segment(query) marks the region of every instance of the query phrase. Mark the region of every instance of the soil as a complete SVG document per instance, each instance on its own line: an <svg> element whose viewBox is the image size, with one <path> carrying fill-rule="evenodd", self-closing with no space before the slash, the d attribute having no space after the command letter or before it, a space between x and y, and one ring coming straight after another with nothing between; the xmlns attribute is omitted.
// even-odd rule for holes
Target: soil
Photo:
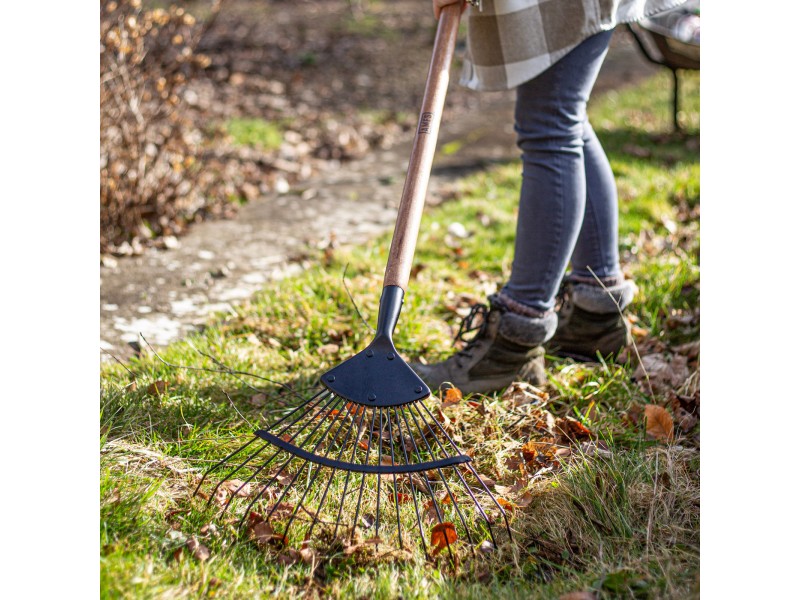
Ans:
<svg viewBox="0 0 800 600"><path fill-rule="evenodd" d="M155 346L166 344L202 326L215 311L233 311L236 304L269 282L299 271L321 255L320 249L338 243L358 244L392 227L410 150L412 131L424 84L434 32L434 19L427 13L419 15L420 2L398 0L390 3L344 2L340 0L266 3L237 0L227 3L201 49L213 59L207 77L193 88L192 109L219 117L238 116L293 120L292 128L302 133L296 144L306 143L311 149L306 155L282 158L268 170L271 177L231 220L199 222L167 249L145 248L139 256L101 258L101 358L127 358L138 350L141 334ZM438 146L458 141L458 151L437 156L429 190L429 203L440 201L455 180L497 161L513 160L518 156L513 133L513 92L477 93L460 87L454 80L449 90ZM626 31L618 29L595 88L595 94L625 85L652 74L655 68L641 57Z"/></svg>

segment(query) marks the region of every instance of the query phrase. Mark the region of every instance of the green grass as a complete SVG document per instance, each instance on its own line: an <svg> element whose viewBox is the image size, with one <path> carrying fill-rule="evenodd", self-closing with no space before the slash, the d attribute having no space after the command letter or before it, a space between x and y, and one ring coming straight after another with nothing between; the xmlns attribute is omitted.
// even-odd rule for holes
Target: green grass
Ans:
<svg viewBox="0 0 800 600"><path fill-rule="evenodd" d="M594 443L564 445L572 453L555 468L536 476L525 470L523 489L496 493L525 506L514 511L512 522L518 547L504 545L488 557L475 559L462 547L457 568L443 559L427 562L416 544L413 512L407 504L401 513L411 550L401 556L343 556L332 542L316 569L302 562L287 566L279 562L280 553L237 538L236 524L191 495L199 473L251 437L252 426L271 421L296 399L265 380L216 372L212 355L229 367L304 389L313 386L319 373L363 348L372 335L354 307L374 326L388 239L386 235L361 247L338 250L299 276L273 285L190 339L158 352L166 362L193 366L192 370L167 366L149 352L125 365L105 365L101 385L101 595L108 598L239 597L510 598L556 598L569 591L594 590L600 598L683 598L699 596L699 440L696 427L673 445L651 441L629 415L646 403L667 403L671 395L657 389L654 396L632 381L632 364L576 364L552 359L546 409L556 417L572 416L593 431ZM620 236L625 268L640 286L632 310L641 329L638 346L671 352L676 345L699 339L699 325L679 317L693 314L699 307L699 239L696 210L699 202L698 82L688 76L684 100L687 134L671 134L667 75L594 101L592 119L617 176L621 200ZM432 360L450 353L459 309L481 300L508 276L512 259L519 165L502 165L464 180L452 200L424 214L416 260L418 264L396 334L397 347L408 357ZM535 424L537 409L530 405L514 408L498 394L480 398L486 417L464 402L446 409L462 448L473 451L477 470L503 486L512 486L521 474L509 460L524 442L549 439ZM185 544L193 536L209 549L209 560L199 561ZM454 241L446 230L457 221L472 235ZM254 406L255 388L264 391L263 406ZM167 382L163 394L150 387L156 381ZM343 488L339 477L333 481L333 498ZM346 266L351 299L341 279ZM351 494L344 504L349 511L355 502ZM296 503L298 491L286 497Z"/></svg>
<svg viewBox="0 0 800 600"><path fill-rule="evenodd" d="M232 139L235 144L254 147L266 151L279 149L282 143L285 124L257 118L231 118L224 124L223 129Z"/></svg>

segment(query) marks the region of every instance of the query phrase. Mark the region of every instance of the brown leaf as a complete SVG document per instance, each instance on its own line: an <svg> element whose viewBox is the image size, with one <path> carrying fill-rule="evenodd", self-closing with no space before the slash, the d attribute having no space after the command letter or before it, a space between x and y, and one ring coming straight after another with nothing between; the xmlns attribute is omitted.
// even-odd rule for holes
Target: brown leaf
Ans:
<svg viewBox="0 0 800 600"><path fill-rule="evenodd" d="M672 441L674 434L674 427L671 415L662 406L651 404L644 406L644 414L646 421L646 431L648 435L658 440L665 441Z"/></svg>
<svg viewBox="0 0 800 600"><path fill-rule="evenodd" d="M431 529L431 544L433 547L433 554L434 556L456 541L458 537L452 522L444 522L436 525Z"/></svg>
<svg viewBox="0 0 800 600"><path fill-rule="evenodd" d="M168 386L167 382L162 380L158 380L151 383L146 389L147 393L153 396L159 396L163 394L166 390Z"/></svg>
<svg viewBox="0 0 800 600"><path fill-rule="evenodd" d="M516 508L516 505L509 501L501 497L496 498L498 503L503 509L504 511L508 512L513 513Z"/></svg>
<svg viewBox="0 0 800 600"><path fill-rule="evenodd" d="M207 560L211 555L209 549L200 543L195 537L191 537L186 544L187 549L191 552L194 557L201 562Z"/></svg>
<svg viewBox="0 0 800 600"><path fill-rule="evenodd" d="M285 566L290 566L295 564L300 561L302 557L300 552L293 548L286 548L276 559L279 563Z"/></svg>
<svg viewBox="0 0 800 600"><path fill-rule="evenodd" d="M487 487L492 487L496 485L496 481L477 472L477 476L482 483ZM463 471L465 475L470 475L473 473L467 469Z"/></svg>
<svg viewBox="0 0 800 600"><path fill-rule="evenodd" d="M650 386L656 392L662 392L672 389L678 389L690 376L687 357L680 354L654 353L643 356L633 376L645 391L649 391Z"/></svg>
<svg viewBox="0 0 800 600"><path fill-rule="evenodd" d="M462 399L462 392L457 387L446 388L442 404L442 408L446 408L455 404L459 403Z"/></svg>
<svg viewBox="0 0 800 600"><path fill-rule="evenodd" d="M556 420L556 429L565 437L571 441L590 438L592 437L592 432L578 420L572 417L567 416Z"/></svg>
<svg viewBox="0 0 800 600"><path fill-rule="evenodd" d="M257 393L249 398L249 403L255 407L258 408L264 407L267 401L267 396L263 393Z"/></svg>
<svg viewBox="0 0 800 600"><path fill-rule="evenodd" d="M501 397L502 401L513 404L514 408L532 403L541 403L546 402L549 397L547 393L525 382L513 382L506 390Z"/></svg>
<svg viewBox="0 0 800 600"><path fill-rule="evenodd" d="M511 486L495 485L495 489L497 493L507 496L510 496L517 493L525 488L526 486L524 479L520 479Z"/></svg>
<svg viewBox="0 0 800 600"><path fill-rule="evenodd" d="M542 463L550 462L555 459L555 452L556 448L553 444L534 441L530 441L524 444L520 450L526 462L536 461Z"/></svg>
<svg viewBox="0 0 800 600"><path fill-rule="evenodd" d="M225 482L222 487L226 488L231 494L241 497L249 497L251 489L250 484L237 479L233 479Z"/></svg>
<svg viewBox="0 0 800 600"><path fill-rule="evenodd" d="M272 518L279 519L286 517L292 514L295 510L295 505L289 503L281 502L274 507L272 514Z"/></svg>
<svg viewBox="0 0 800 600"><path fill-rule="evenodd" d="M311 548L305 547L300 550L300 556L305 565L310 565L318 561L317 555L315 551Z"/></svg>
<svg viewBox="0 0 800 600"><path fill-rule="evenodd" d="M272 542L275 534L273 528L266 521L262 521L255 524L253 531L254 540L259 544L264 544Z"/></svg>
<svg viewBox="0 0 800 600"><path fill-rule="evenodd" d="M485 405L483 401L478 402L470 399L467 403L470 407L475 409L480 415L484 416L488 413Z"/></svg>
<svg viewBox="0 0 800 600"><path fill-rule="evenodd" d="M523 508L527 506L533 501L533 496L530 492L526 492L517 498L515 503L517 507Z"/></svg>
<svg viewBox="0 0 800 600"><path fill-rule="evenodd" d="M433 500L429 500L425 505L424 510L424 516L427 523L430 524L438 521L438 515L437 510L435 504Z"/></svg>

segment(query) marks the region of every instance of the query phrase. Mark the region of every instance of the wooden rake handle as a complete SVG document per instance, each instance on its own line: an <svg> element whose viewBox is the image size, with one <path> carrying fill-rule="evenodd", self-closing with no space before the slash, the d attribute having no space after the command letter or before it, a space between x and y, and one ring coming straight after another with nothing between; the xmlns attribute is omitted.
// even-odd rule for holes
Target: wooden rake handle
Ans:
<svg viewBox="0 0 800 600"><path fill-rule="evenodd" d="M398 286L405 291L407 287L429 180L447 88L449 83L449 71L455 47L461 13L461 2L443 7L441 12L419 120L411 154L384 277L384 286Z"/></svg>

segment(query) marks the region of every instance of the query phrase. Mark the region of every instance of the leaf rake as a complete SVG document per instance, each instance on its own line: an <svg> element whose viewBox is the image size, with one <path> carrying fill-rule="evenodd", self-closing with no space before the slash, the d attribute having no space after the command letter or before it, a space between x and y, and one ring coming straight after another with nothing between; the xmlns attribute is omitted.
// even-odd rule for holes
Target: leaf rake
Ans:
<svg viewBox="0 0 800 600"><path fill-rule="evenodd" d="M345 540L345 552L394 538L401 549L409 549L409 530L419 534L423 550L428 558L446 550L454 559L457 540L482 549L498 547L501 536L512 539L508 516L476 471L469 456L461 452L447 430L424 403L432 391L398 354L392 339L408 283L444 102L460 17L460 6L452 5L442 9L418 125L389 254L380 303L376 335L367 348L322 375L321 390L267 428L257 430L251 440L211 467L203 476L194 493L198 493L210 474L219 474L207 501L228 493L223 509L227 511L235 501L240 526L248 523L256 540L284 544L299 538L304 547L323 541Z"/></svg>

